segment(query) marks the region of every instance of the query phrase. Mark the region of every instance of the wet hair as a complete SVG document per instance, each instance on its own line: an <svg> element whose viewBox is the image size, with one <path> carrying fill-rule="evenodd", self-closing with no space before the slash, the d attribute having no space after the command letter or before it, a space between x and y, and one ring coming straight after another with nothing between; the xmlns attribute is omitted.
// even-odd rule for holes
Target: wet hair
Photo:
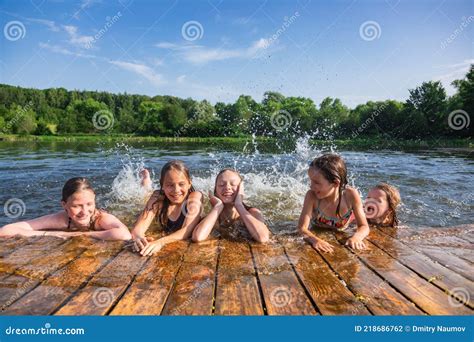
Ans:
<svg viewBox="0 0 474 342"><path fill-rule="evenodd" d="M239 172L235 169L229 168L224 168L218 173L215 179L214 194L216 197L217 195L217 183L220 176L224 173L229 171L235 173L239 178L242 183L243 178ZM254 207L252 207L248 205L243 202L243 206L246 208L244 209L248 210Z"/></svg>
<svg viewBox="0 0 474 342"><path fill-rule="evenodd" d="M164 228L168 222L168 214L167 214L170 203L170 200L166 196L163 187L164 180L167 173L172 170L175 170L183 173L187 180L192 184L191 180L190 172L188 168L183 161L177 160L173 160L168 162L162 167L159 181L160 185L160 189L154 192L152 196L157 198L152 204L152 209L155 205L159 205L161 201L160 197L163 196L164 197L158 217L160 223ZM189 194L195 191L194 187L191 185L188 193L186 197L187 198Z"/></svg>
<svg viewBox="0 0 474 342"><path fill-rule="evenodd" d="M398 226L399 222L396 210L399 205L401 201L400 193L396 187L383 182L376 185L373 189L378 189L382 191L386 194L389 210L389 215L390 219L389 221L389 225L394 227Z"/></svg>
<svg viewBox="0 0 474 342"><path fill-rule="evenodd" d="M342 197L343 191L346 187L348 182L347 179L347 169L343 158L338 155L334 154L325 154L315 159L309 164L310 168L314 168L320 171L326 180L331 183L339 182L338 192L339 194L338 204L336 210L336 215L339 219L341 217L340 212L340 208Z"/></svg>
<svg viewBox="0 0 474 342"><path fill-rule="evenodd" d="M87 179L83 177L75 177L66 181L66 182L63 187L62 192L62 200L63 202L67 202L67 201L74 193L86 190L88 190L95 194L95 192L91 185Z"/></svg>

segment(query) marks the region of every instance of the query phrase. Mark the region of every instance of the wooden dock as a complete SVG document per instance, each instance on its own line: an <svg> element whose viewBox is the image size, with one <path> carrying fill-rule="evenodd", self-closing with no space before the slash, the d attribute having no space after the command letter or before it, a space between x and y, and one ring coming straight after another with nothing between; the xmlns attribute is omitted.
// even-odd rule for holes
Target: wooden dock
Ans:
<svg viewBox="0 0 474 342"><path fill-rule="evenodd" d="M356 252L342 245L347 238L346 233L320 233L336 247L333 254L318 253L295 235L274 237L270 244L262 244L216 239L197 244L183 241L168 245L154 257L142 257L134 252L123 242L107 242L81 238L65 240L49 237L0 239L0 306L2 315L472 315L474 311L474 282L473 261L474 224L459 227L416 230L406 228L392 229L373 229L367 240L368 250Z"/></svg>

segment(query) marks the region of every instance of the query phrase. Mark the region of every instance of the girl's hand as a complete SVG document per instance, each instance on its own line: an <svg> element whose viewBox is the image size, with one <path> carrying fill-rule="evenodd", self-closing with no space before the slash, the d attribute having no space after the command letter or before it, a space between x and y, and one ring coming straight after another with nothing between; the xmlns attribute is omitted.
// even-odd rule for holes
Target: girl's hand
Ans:
<svg viewBox="0 0 474 342"><path fill-rule="evenodd" d="M140 251L140 254L143 256L147 256L152 255L160 251L160 250L163 246L163 243L159 240L155 240L157 241L150 242L147 244L145 248Z"/></svg>
<svg viewBox="0 0 474 342"><path fill-rule="evenodd" d="M366 246L364 242L362 237L361 239L357 233L350 238L346 241L345 245L357 250L362 250L366 249Z"/></svg>
<svg viewBox="0 0 474 342"><path fill-rule="evenodd" d="M154 240L152 237L146 237L142 235L136 235L132 234L133 244L133 249L135 252L139 252L143 250L148 244L150 242Z"/></svg>
<svg viewBox="0 0 474 342"><path fill-rule="evenodd" d="M324 252L331 253L333 252L333 248L331 244L323 240L318 238L311 244L314 249L318 251Z"/></svg>
<svg viewBox="0 0 474 342"><path fill-rule="evenodd" d="M237 193L234 201L234 205L238 206L243 204L244 190L244 185L242 180L240 184L239 183L238 191Z"/></svg>
<svg viewBox="0 0 474 342"><path fill-rule="evenodd" d="M224 206L221 200L210 191L209 190L208 196L209 194L209 200L212 207L218 209L222 209Z"/></svg>

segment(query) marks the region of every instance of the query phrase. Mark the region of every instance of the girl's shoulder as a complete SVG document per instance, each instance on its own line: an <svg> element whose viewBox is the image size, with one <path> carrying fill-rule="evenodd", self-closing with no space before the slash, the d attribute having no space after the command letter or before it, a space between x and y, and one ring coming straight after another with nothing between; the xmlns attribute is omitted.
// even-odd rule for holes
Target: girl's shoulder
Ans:
<svg viewBox="0 0 474 342"><path fill-rule="evenodd" d="M352 203L359 200L360 202L360 195L359 191L355 188L350 186L347 186L344 191L344 193L343 195L347 202Z"/></svg>
<svg viewBox="0 0 474 342"><path fill-rule="evenodd" d="M96 215L94 219L94 229L103 230L105 230L111 228L115 228L123 225L123 223L114 215L102 209L98 209Z"/></svg>

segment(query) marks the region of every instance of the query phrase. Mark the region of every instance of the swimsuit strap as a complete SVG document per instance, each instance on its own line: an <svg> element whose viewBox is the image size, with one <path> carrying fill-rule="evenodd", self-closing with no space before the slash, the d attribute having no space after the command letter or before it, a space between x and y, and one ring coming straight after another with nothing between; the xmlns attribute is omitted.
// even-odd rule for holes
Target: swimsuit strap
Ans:
<svg viewBox="0 0 474 342"><path fill-rule="evenodd" d="M89 230L95 230L95 226L96 222L100 215L101 211L101 209L96 209L90 220L89 226ZM72 220L68 215L68 222L67 229L71 229Z"/></svg>

